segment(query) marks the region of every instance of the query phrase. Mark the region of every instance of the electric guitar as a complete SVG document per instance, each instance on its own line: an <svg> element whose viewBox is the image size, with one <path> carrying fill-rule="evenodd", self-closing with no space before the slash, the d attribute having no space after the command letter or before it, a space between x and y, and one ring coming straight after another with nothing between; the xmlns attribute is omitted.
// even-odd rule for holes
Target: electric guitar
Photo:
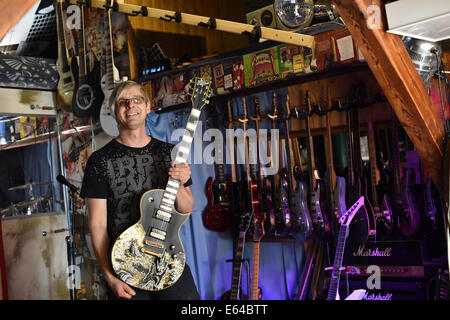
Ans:
<svg viewBox="0 0 450 320"><path fill-rule="evenodd" d="M72 110L75 116L83 118L84 117L91 117L98 118L99 116L100 109L104 99L104 95L100 85L100 71L99 62L95 60L93 70L90 72L87 71L85 46L84 4L80 4L80 8L81 28L79 32L78 44L79 56L79 64L77 67L79 71L78 77L76 77L74 95L72 101ZM76 58L71 60L76 62Z"/></svg>
<svg viewBox="0 0 450 320"><path fill-rule="evenodd" d="M349 234L349 227L352 220L357 213L360 208L364 206L364 197L361 197L339 220L340 226L339 234L337 242L335 255L334 259L334 263L332 269L331 278L328 293L327 300L339 300L339 284L340 280L342 263L344 254L345 244L347 238ZM351 294L352 298L351 299L347 298L346 300L361 300L365 290L356 290L358 298L353 298L354 294Z"/></svg>
<svg viewBox="0 0 450 320"><path fill-rule="evenodd" d="M257 97L255 95L254 98L255 116L250 118L255 122L255 126L257 141L257 160L259 168L259 175L257 179L259 187L259 200L261 204L261 208L264 216L265 216L263 229L265 234L272 235L275 233L276 223L272 199L272 183L270 178L265 177L261 162L260 136L259 123L260 119L261 119L259 102ZM270 150L270 146L268 149Z"/></svg>
<svg viewBox="0 0 450 320"><path fill-rule="evenodd" d="M55 4L55 8L57 24L58 44L58 58L56 62L56 65L59 76L57 87L57 96L58 106L65 111L72 111L72 103L73 93L75 85L74 82L74 78L71 66L68 61L67 54L65 38L64 24L63 13L63 6L62 1L56 1Z"/></svg>
<svg viewBox="0 0 450 320"><path fill-rule="evenodd" d="M368 144L370 164L371 180L372 201L374 214L375 215L376 223L377 235L381 238L390 235L392 231L393 221L393 217L389 202L388 194L386 192L382 198L381 204L380 204L377 184L380 179L380 173L377 167L377 156L375 146L375 140L373 124L371 117L368 117Z"/></svg>
<svg viewBox="0 0 450 320"><path fill-rule="evenodd" d="M273 189L273 199L274 209L276 224L276 233L280 235L281 234L287 234L290 229L290 219L287 188L286 190L285 186L287 186L287 180L281 178L282 174L277 174L273 176L273 184L272 182ZM275 130L277 129L278 116L277 99L277 95L274 91L272 100L273 108L273 113L267 115L272 121L272 129ZM280 167L279 172L282 173L282 168L284 165L284 153L281 152L279 153L280 157ZM274 161L276 155L272 155L272 161ZM282 150L281 143L279 146L280 150Z"/></svg>
<svg viewBox="0 0 450 320"><path fill-rule="evenodd" d="M417 204L412 194L412 186L414 179L414 170L410 168L406 168L403 172L400 163L400 155L398 133L398 120L393 110L391 110L392 120L392 144L394 175L395 181L394 185L395 191L395 198L396 202L395 206L398 222L399 231L401 235L408 237L412 236L420 227L420 217Z"/></svg>
<svg viewBox="0 0 450 320"><path fill-rule="evenodd" d="M362 171L361 167L362 163L360 151L359 120L358 114L350 108L346 110L347 130L347 144L348 156L347 179L347 204L353 203L362 196L366 186L363 181ZM349 236L353 241L360 243L365 243L369 238L373 232L369 222L369 215L364 205L359 209L358 214L353 223L355 225L352 230Z"/></svg>
<svg viewBox="0 0 450 320"><path fill-rule="evenodd" d="M112 109L109 103L110 96L116 84L120 83L120 78L118 69L115 66L114 61L112 41L112 32L110 10L111 6L109 4L105 9L104 19L105 25L105 49L106 71L101 81L102 89L104 95L104 99L100 111L100 122L102 130L108 135L116 138L119 134L117 121L112 113ZM115 7L118 5L116 1L111 0Z"/></svg>
<svg viewBox="0 0 450 320"><path fill-rule="evenodd" d="M306 91L306 100L307 106L305 120L306 136L308 155L309 190L310 192L310 210L315 233L318 238L322 240L328 238L331 231L330 226L326 212L324 196L325 189L324 182L319 178L318 172L315 168L313 138L311 133L309 116L311 111L311 105L309 93L310 92Z"/></svg>
<svg viewBox="0 0 450 320"><path fill-rule="evenodd" d="M247 300L247 296L242 294L241 283L241 273L246 233L250 225L250 222L253 216L251 212L245 212L240 216L239 231L239 239L237 245L236 252L234 256L233 264L232 279L232 283L231 290L227 291L221 295L221 300Z"/></svg>
<svg viewBox="0 0 450 320"><path fill-rule="evenodd" d="M112 268L119 278L131 286L150 291L157 291L165 289L177 282L183 272L185 265L185 252L179 236L179 230L191 213L180 213L175 210L174 205L180 181L169 177L165 190L156 189L147 191L140 197L140 218L138 222L122 232L114 242L111 252L111 260ZM190 113L185 131L176 152L175 164L186 163L195 132L203 106L209 103L208 99L211 93L210 83L201 78L196 78L191 99L193 107Z"/></svg>
<svg viewBox="0 0 450 320"><path fill-rule="evenodd" d="M288 189L289 211L290 211L292 224L291 233L297 240L302 241L310 239L313 233L313 225L308 206L307 200L308 190L305 184L300 180L294 179L294 166L291 159L294 157L293 152L292 142L290 138L289 128L290 108L290 103L289 94L286 97L286 102L284 114L285 124L285 138L286 150L287 170L285 171L287 174Z"/></svg>
<svg viewBox="0 0 450 320"><path fill-rule="evenodd" d="M327 165L327 186L329 205L329 212L332 212L331 217L331 228L334 235L336 238L338 236L339 222L340 217L347 211L346 200L345 196L346 196L345 190L346 186L345 177L337 176L334 169L334 164L331 129L330 122L330 114L332 107L330 89L328 86L328 112L326 112L326 134L324 135L325 149L325 153Z"/></svg>
<svg viewBox="0 0 450 320"><path fill-rule="evenodd" d="M231 229L232 217L232 202L231 177L227 175L225 178L224 170L222 144L219 144L219 147L214 149L217 154L215 154L216 161L215 162L215 180L211 177L208 178L206 184L206 194L208 199L208 203L203 214L204 225L208 229L213 231L222 232ZM219 128L218 117L217 112L211 113L211 111L208 118L214 121L213 128Z"/></svg>

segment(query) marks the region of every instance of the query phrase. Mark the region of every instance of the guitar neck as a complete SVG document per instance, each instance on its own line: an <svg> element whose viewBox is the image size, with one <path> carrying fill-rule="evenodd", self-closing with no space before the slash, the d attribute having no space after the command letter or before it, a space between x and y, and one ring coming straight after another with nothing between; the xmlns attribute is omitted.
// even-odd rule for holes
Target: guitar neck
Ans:
<svg viewBox="0 0 450 320"><path fill-rule="evenodd" d="M240 231L239 234L239 238L235 256L234 260L232 276L232 286L230 292L230 300L238 300L239 298L239 294L241 278L241 273L242 259L244 250L245 236L246 232L244 231Z"/></svg>
<svg viewBox="0 0 450 320"><path fill-rule="evenodd" d="M337 244L332 272L331 277L327 300L335 300L338 292L339 286L340 277L343 258L347 233L347 225L341 225L338 237Z"/></svg>
<svg viewBox="0 0 450 320"><path fill-rule="evenodd" d="M355 181L354 176L353 154L354 153L352 124L351 117L351 111L349 108L346 112L347 130L347 142L348 160L347 179L347 183L348 183L353 186Z"/></svg>
<svg viewBox="0 0 450 320"><path fill-rule="evenodd" d="M87 74L86 60L85 43L85 34L84 30L85 26L84 21L84 5L80 5L81 24L81 28L79 32L78 42L79 66L79 73L80 77L86 76Z"/></svg>
<svg viewBox="0 0 450 320"><path fill-rule="evenodd" d="M106 89L111 91L114 87L114 63L112 43L112 36L110 10L106 10L105 13L105 33L106 35L105 40L105 44L106 74Z"/></svg>
<svg viewBox="0 0 450 320"><path fill-rule="evenodd" d="M260 250L260 242L259 240L255 240L253 244L253 249L252 268L251 289L250 296L250 300L259 300L259 272Z"/></svg>
<svg viewBox="0 0 450 320"><path fill-rule="evenodd" d="M235 162L234 147L234 139L232 131L233 127L233 120L230 100L227 101L228 117L229 121L228 128L227 147L228 153L230 157L232 174L232 182L235 183L237 182L237 178Z"/></svg>
<svg viewBox="0 0 450 320"><path fill-rule="evenodd" d="M395 114L393 110L392 111L392 151L392 157L394 173L394 187L396 194L396 195L400 195L400 187L401 175L400 154L399 147L398 128L397 119ZM395 197L398 201L401 197Z"/></svg>
<svg viewBox="0 0 450 320"><path fill-rule="evenodd" d="M63 7L62 2L55 2L56 9L57 31L58 29L57 35L58 33L58 58L61 59L61 63L63 71L67 71L69 67L67 55L66 43L65 38L65 34L63 22Z"/></svg>
<svg viewBox="0 0 450 320"><path fill-rule="evenodd" d="M309 186L311 191L317 190L316 189L316 181L314 173L315 167L314 151L313 142L313 138L311 134L310 125L309 115L311 110L311 106L310 101L309 92L306 93L307 97L307 113L305 116L306 138L307 142L308 158L308 165L309 179L310 177Z"/></svg>
<svg viewBox="0 0 450 320"><path fill-rule="evenodd" d="M372 202L375 207L379 208L378 196L376 186L379 179L379 173L377 167L376 151L375 144L375 140L373 124L372 120L369 117L368 124L368 134L369 154L370 162L371 176Z"/></svg>
<svg viewBox="0 0 450 320"><path fill-rule="evenodd" d="M326 115L326 129L325 144L325 148L326 160L328 164L328 172L330 187L329 189L331 193L330 195L331 199L333 196L333 192L335 188L336 184L336 176L334 168L333 152L332 143L332 138L330 120L330 114L332 106L331 101L330 88L328 88L328 103L329 109Z"/></svg>

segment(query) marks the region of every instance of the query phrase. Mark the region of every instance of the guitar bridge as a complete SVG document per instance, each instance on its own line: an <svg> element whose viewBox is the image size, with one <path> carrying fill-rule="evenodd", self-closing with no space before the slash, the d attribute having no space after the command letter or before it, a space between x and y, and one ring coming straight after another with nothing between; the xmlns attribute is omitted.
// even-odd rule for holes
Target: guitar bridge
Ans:
<svg viewBox="0 0 450 320"><path fill-rule="evenodd" d="M163 257L163 253L159 253L144 247L142 249L141 247L141 252L143 253L152 255L158 258L162 258Z"/></svg>

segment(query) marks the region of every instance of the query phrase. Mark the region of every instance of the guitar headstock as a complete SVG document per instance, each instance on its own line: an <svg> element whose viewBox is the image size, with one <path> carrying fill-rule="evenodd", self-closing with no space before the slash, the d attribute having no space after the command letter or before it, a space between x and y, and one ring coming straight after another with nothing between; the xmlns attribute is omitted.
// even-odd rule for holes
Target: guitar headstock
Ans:
<svg viewBox="0 0 450 320"><path fill-rule="evenodd" d="M212 93L212 90L210 82L203 79L203 78L196 77L190 81L194 84L191 95L191 100L193 108L200 110L206 105L209 104L209 99Z"/></svg>
<svg viewBox="0 0 450 320"><path fill-rule="evenodd" d="M250 225L253 214L252 212L244 212L241 216L240 218L239 229L240 232L246 232L248 229Z"/></svg>
<svg viewBox="0 0 450 320"><path fill-rule="evenodd" d="M350 224L355 215L362 206L364 206L364 196L361 196L347 211L339 220L340 225L344 225L348 227Z"/></svg>

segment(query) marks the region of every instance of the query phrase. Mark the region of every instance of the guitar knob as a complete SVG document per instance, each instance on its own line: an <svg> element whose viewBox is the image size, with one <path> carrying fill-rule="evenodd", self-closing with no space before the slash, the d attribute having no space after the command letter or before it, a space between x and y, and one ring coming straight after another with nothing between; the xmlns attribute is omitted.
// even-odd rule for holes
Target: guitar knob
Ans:
<svg viewBox="0 0 450 320"><path fill-rule="evenodd" d="M177 257L177 254L173 254L172 257L174 259L178 258Z"/></svg>
<svg viewBox="0 0 450 320"><path fill-rule="evenodd" d="M170 245L169 248L170 250L174 250L175 249L175 245Z"/></svg>

